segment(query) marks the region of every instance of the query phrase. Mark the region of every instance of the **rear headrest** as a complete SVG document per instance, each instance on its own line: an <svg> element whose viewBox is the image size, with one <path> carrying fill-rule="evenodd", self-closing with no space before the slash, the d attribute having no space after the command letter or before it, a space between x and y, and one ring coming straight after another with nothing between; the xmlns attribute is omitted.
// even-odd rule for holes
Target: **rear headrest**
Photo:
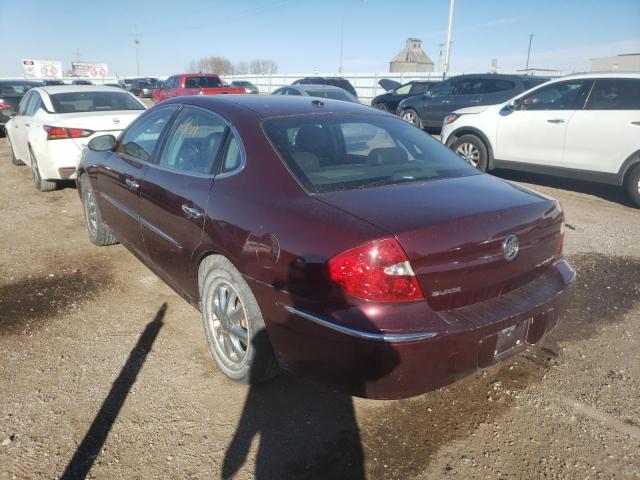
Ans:
<svg viewBox="0 0 640 480"><path fill-rule="evenodd" d="M295 140L295 151L301 151L318 152L326 148L326 130L316 125L304 125L297 132Z"/></svg>
<svg viewBox="0 0 640 480"><path fill-rule="evenodd" d="M318 171L320 167L318 158L315 154L308 152L292 152L291 155L294 160L301 170L305 173Z"/></svg>
<svg viewBox="0 0 640 480"><path fill-rule="evenodd" d="M407 153L402 149L398 147L390 147L386 148L375 148L371 150L368 156L368 163L375 165L384 165L404 163L408 161Z"/></svg>

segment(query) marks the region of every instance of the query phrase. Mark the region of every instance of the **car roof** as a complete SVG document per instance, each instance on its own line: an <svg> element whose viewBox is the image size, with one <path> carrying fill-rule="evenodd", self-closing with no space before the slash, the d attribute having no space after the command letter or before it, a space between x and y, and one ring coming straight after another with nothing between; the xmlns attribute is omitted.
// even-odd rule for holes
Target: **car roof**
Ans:
<svg viewBox="0 0 640 480"><path fill-rule="evenodd" d="M230 95L200 96L178 97L162 102L162 104L169 104L174 103L195 105L216 110L233 106L242 108L245 112L250 111L255 115L262 118L294 115L328 113L385 115L389 114L365 105L345 101L304 96L268 95ZM318 105L319 100L322 105Z"/></svg>
<svg viewBox="0 0 640 480"><path fill-rule="evenodd" d="M113 87L98 85L56 85L52 86L44 86L35 88L34 90L38 90L50 95L62 93L71 93L78 92L97 91L110 92L123 93L122 89L117 87Z"/></svg>
<svg viewBox="0 0 640 480"><path fill-rule="evenodd" d="M346 90L340 87L332 85L322 84L299 84L295 85L290 85L283 88L290 88L298 90L318 89L336 91L340 91L345 92Z"/></svg>
<svg viewBox="0 0 640 480"><path fill-rule="evenodd" d="M544 79L549 78L544 76L539 76L520 74L510 74L488 73L481 73L477 74L466 74L448 77L447 80L456 79L460 79L474 77L472 78L491 79L504 79L517 80L540 79Z"/></svg>
<svg viewBox="0 0 640 480"><path fill-rule="evenodd" d="M592 72L572 74L566 76L555 78L554 80L574 79L578 79L585 78L583 79L600 78L627 78L640 79L640 72L611 71L602 71L600 72Z"/></svg>

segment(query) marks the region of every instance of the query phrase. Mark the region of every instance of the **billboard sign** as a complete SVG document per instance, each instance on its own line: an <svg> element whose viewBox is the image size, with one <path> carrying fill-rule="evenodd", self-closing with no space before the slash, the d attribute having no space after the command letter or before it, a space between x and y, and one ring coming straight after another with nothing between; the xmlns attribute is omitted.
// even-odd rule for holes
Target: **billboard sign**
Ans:
<svg viewBox="0 0 640 480"><path fill-rule="evenodd" d="M43 78L52 79L62 79L63 75L62 63L58 61L27 59L26 59L22 59L22 71L24 79L39 79Z"/></svg>
<svg viewBox="0 0 640 480"><path fill-rule="evenodd" d="M72 76L90 78L102 78L108 76L108 68L107 64L101 63L72 62Z"/></svg>

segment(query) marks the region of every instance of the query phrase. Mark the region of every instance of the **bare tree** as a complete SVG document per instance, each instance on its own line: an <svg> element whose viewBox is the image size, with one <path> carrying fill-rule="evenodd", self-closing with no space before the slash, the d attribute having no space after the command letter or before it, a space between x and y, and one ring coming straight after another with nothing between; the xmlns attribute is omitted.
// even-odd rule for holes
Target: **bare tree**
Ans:
<svg viewBox="0 0 640 480"><path fill-rule="evenodd" d="M237 74L243 75L249 73L249 65L247 62L241 61L241 62L236 63L234 73Z"/></svg>
<svg viewBox="0 0 640 480"><path fill-rule="evenodd" d="M222 75L231 74L234 72L234 66L228 59L218 56L212 56L208 57L204 57L200 59L191 61L188 66L189 71L200 73L214 73Z"/></svg>
<svg viewBox="0 0 640 480"><path fill-rule="evenodd" d="M270 74L277 73L278 67L276 63L272 60L268 59L255 59L250 62L249 67L251 73L256 74Z"/></svg>

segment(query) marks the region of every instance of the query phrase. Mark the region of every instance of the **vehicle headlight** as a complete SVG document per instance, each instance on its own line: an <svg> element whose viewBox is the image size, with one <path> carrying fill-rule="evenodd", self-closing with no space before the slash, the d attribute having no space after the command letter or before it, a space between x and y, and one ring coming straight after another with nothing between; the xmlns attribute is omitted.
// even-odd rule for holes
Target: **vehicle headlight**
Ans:
<svg viewBox="0 0 640 480"><path fill-rule="evenodd" d="M450 124L456 121L461 115L459 114L453 113L445 117L444 122L444 124Z"/></svg>

